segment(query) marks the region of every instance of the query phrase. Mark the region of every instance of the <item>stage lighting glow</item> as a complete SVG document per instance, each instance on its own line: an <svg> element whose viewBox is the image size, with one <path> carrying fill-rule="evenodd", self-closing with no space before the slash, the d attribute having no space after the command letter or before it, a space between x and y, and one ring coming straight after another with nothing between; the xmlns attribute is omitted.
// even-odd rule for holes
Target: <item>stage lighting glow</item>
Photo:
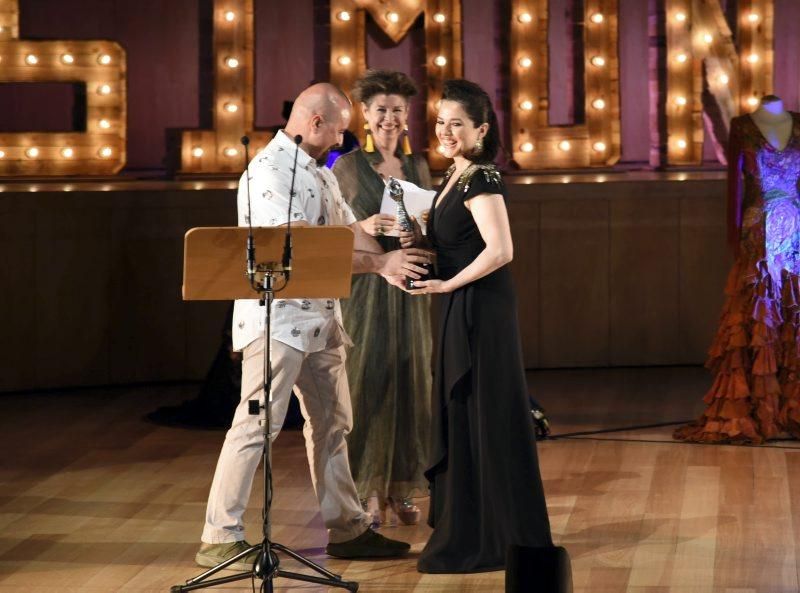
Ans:
<svg viewBox="0 0 800 593"><path fill-rule="evenodd" d="M445 22L446 20L446 16L442 13L435 13L432 18L435 22L440 24Z"/></svg>
<svg viewBox="0 0 800 593"><path fill-rule="evenodd" d="M101 158L105 159L109 158L113 155L113 151L111 147L107 146L103 146L105 147L100 148L98 152L98 154Z"/></svg>
<svg viewBox="0 0 800 593"><path fill-rule="evenodd" d="M606 148L607 148L605 143L603 142L594 142L593 147L594 151L600 153L605 152Z"/></svg>
<svg viewBox="0 0 800 593"><path fill-rule="evenodd" d="M232 147L228 147L223 150L225 156L230 158L234 157L238 155L238 151L236 148Z"/></svg>
<svg viewBox="0 0 800 593"><path fill-rule="evenodd" d="M203 156L204 152L203 148L198 146L194 146L196 147L193 147L191 153L193 157L199 158Z"/></svg>
<svg viewBox="0 0 800 593"><path fill-rule="evenodd" d="M531 14L526 12L524 12L517 16L519 22L522 23L526 24L531 23L533 19Z"/></svg>
<svg viewBox="0 0 800 593"><path fill-rule="evenodd" d="M33 159L38 157L39 155L39 149L35 147L31 147L25 150L25 155L29 158Z"/></svg>
<svg viewBox="0 0 800 593"><path fill-rule="evenodd" d="M447 60L445 56L439 55L434 59L434 63L439 67L443 67L447 64Z"/></svg>
<svg viewBox="0 0 800 593"><path fill-rule="evenodd" d="M604 22L604 15L601 13L595 13L591 15L590 19L592 22L596 24L600 24Z"/></svg>
<svg viewBox="0 0 800 593"><path fill-rule="evenodd" d="M533 109L533 103L529 100L523 100L519 105L520 108L525 111L529 111Z"/></svg>
<svg viewBox="0 0 800 593"><path fill-rule="evenodd" d="M347 22L351 20L351 16L349 12L347 11L340 11L337 15L337 17L340 21Z"/></svg>
<svg viewBox="0 0 800 593"><path fill-rule="evenodd" d="M103 84L97 87L97 93L101 95L108 95L110 94L112 90L110 85L106 84Z"/></svg>
<svg viewBox="0 0 800 593"><path fill-rule="evenodd" d="M236 13L233 11L228 11L224 12L224 17L227 22L232 22L234 21L236 17Z"/></svg>
<svg viewBox="0 0 800 593"><path fill-rule="evenodd" d="M225 60L225 64L228 68L233 69L239 68L238 67L240 63L238 58L234 57L227 57Z"/></svg>
<svg viewBox="0 0 800 593"><path fill-rule="evenodd" d="M25 63L29 65L34 65L38 64L39 61L38 57L34 54L27 54L25 58Z"/></svg>
<svg viewBox="0 0 800 593"><path fill-rule="evenodd" d="M599 110L603 110L604 109L606 105L605 101L601 98L596 98L592 103L592 107L595 109Z"/></svg>
<svg viewBox="0 0 800 593"><path fill-rule="evenodd" d="M591 64L596 67L603 67L606 63L605 59L601 56L593 56L590 61Z"/></svg>
<svg viewBox="0 0 800 593"><path fill-rule="evenodd" d="M533 152L534 148L534 147L533 143L529 142L525 142L521 144L520 149L523 152L528 153Z"/></svg>
<svg viewBox="0 0 800 593"><path fill-rule="evenodd" d="M228 102L224 104L224 108L226 112L231 113L235 113L237 112L239 108L237 104L232 102Z"/></svg>
<svg viewBox="0 0 800 593"><path fill-rule="evenodd" d="M98 56L97 60L99 64L103 65L107 65L111 64L112 60L111 56L108 54L102 54Z"/></svg>
<svg viewBox="0 0 800 593"><path fill-rule="evenodd" d="M73 55L69 53L63 53L61 57L61 62L64 64L69 65L73 64L75 60Z"/></svg>
<svg viewBox="0 0 800 593"><path fill-rule="evenodd" d="M531 58L529 57L523 57L518 60L519 65L524 68L529 68L531 67L533 62Z"/></svg>
<svg viewBox="0 0 800 593"><path fill-rule="evenodd" d="M351 59L348 55L342 55L337 60L340 65L346 66L350 64L352 60Z"/></svg>
<svg viewBox="0 0 800 593"><path fill-rule="evenodd" d="M394 24L398 23L400 19L400 17L398 13L393 11L391 11L386 14L386 20Z"/></svg>
<svg viewBox="0 0 800 593"><path fill-rule="evenodd" d="M111 122L107 119L100 119L98 122L98 126L102 129L109 129L111 126Z"/></svg>
<svg viewBox="0 0 800 593"><path fill-rule="evenodd" d="M570 151L571 149L571 144L568 140L564 140L560 142L559 141L558 147L561 151L566 152Z"/></svg>
<svg viewBox="0 0 800 593"><path fill-rule="evenodd" d="M66 147L61 149L60 153L61 153L62 157L67 158L72 158L74 155L74 149L70 147Z"/></svg>

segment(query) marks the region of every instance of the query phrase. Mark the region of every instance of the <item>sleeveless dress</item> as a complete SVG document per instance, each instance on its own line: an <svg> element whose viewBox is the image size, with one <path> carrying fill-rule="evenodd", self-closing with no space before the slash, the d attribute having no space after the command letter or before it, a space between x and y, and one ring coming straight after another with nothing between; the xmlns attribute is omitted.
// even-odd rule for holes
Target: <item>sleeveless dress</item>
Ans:
<svg viewBox="0 0 800 593"><path fill-rule="evenodd" d="M434 375L431 467L426 471L431 491L429 522L434 530L418 561L418 571L434 573L478 572L504 569L507 545L513 544L537 547L553 546L539 467L518 330L515 295L509 268L505 266L442 297L438 349ZM438 278L449 279L470 264L485 247L476 224L463 202L482 193L507 195L501 178L495 166L474 164L467 168L447 195L440 195L454 169L449 170L432 205L427 232L437 255Z"/></svg>
<svg viewBox="0 0 800 593"><path fill-rule="evenodd" d="M426 448L429 439L432 347L431 342L430 299L413 296L389 284L380 275L364 274L353 276L350 298L341 301L344 325L354 344L348 353L346 365L353 412L353 428L347 438L350 466L360 499L364 499L376 494L381 501L391 497L395 501L426 494L427 486L423 473L427 463ZM367 153L359 149L339 157L332 168L343 195L359 221L379 212L385 183L373 167L382 159L379 152ZM430 174L423 155L406 155L398 150L405 178L420 187L431 187ZM385 251L399 249L397 237L380 236L375 238Z"/></svg>
<svg viewBox="0 0 800 593"><path fill-rule="evenodd" d="M714 382L704 398L707 408L698 420L677 430L673 436L679 440L757 444L786 432L800 437L800 197L797 190L800 177L800 114L793 113L793 131L787 146L780 151L767 141L749 114L732 119L729 149L729 235L732 243L738 242L737 257L726 284L726 300L706 365L715 373Z"/></svg>

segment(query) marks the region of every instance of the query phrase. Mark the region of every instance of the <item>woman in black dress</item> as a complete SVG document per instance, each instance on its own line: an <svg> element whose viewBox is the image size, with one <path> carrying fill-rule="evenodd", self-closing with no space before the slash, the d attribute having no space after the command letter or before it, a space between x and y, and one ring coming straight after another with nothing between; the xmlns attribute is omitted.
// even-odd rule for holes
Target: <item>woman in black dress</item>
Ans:
<svg viewBox="0 0 800 593"><path fill-rule="evenodd" d="M509 268L513 249L505 201L505 184L493 163L500 146L497 122L489 97L478 85L462 79L446 81L435 129L445 155L454 161L433 201L428 222L428 241L437 254L438 279L416 280L414 294L442 293L440 330L434 384L431 465L426 472L431 491L429 523L435 530L418 560L419 572L440 573L478 572L504 569L507 546L512 544L535 547L553 546L539 468L517 325L516 301ZM422 241L418 231L403 237L403 247Z"/></svg>

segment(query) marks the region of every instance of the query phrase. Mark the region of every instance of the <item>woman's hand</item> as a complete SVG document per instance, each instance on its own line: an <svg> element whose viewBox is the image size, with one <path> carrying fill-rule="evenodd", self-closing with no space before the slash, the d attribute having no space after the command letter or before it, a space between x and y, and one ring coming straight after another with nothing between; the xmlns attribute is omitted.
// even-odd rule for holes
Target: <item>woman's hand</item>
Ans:
<svg viewBox="0 0 800 593"><path fill-rule="evenodd" d="M377 213L359 222L363 230L368 234L372 236L381 236L390 231L395 226L396 218L392 215Z"/></svg>
<svg viewBox="0 0 800 593"><path fill-rule="evenodd" d="M421 228L415 217L411 216L410 219L414 228L410 231L404 231L398 227L400 244L403 249L422 245L423 239Z"/></svg>
<svg viewBox="0 0 800 593"><path fill-rule="evenodd" d="M406 289L407 292L413 295L424 294L448 293L453 291L454 287L449 282L436 279L431 279L427 280L414 280L413 289Z"/></svg>

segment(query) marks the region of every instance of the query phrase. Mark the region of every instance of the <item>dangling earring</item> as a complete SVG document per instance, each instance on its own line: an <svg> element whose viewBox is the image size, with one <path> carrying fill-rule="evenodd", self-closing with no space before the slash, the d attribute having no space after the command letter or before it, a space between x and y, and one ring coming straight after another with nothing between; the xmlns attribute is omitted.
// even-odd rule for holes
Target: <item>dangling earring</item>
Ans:
<svg viewBox="0 0 800 593"><path fill-rule="evenodd" d="M472 152L473 156L478 156L482 153L483 149L483 144L482 139L478 139L475 143Z"/></svg>
<svg viewBox="0 0 800 593"><path fill-rule="evenodd" d="M369 124L365 123L364 128L366 132L365 144L363 150L366 152L371 153L375 152L375 148L372 133Z"/></svg>
<svg viewBox="0 0 800 593"><path fill-rule="evenodd" d="M409 135L408 131L409 129L407 123L404 128L404 134L402 144L402 150L405 156L411 155L412 151L409 139Z"/></svg>

